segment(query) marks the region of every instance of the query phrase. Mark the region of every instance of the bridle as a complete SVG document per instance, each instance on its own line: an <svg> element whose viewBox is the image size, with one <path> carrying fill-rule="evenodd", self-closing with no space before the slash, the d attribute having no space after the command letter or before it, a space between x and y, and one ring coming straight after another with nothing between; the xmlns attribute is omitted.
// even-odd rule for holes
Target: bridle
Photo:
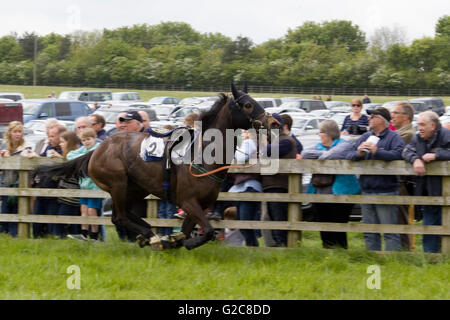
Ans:
<svg viewBox="0 0 450 320"><path fill-rule="evenodd" d="M243 113L244 115L250 123L252 127L258 131L260 129L264 129L264 125L261 121L256 118L260 118L264 116L269 114L266 112L253 116L244 112ZM239 103L243 98L248 97L250 98L249 95L244 93L244 94L240 95L236 100L232 95L231 100L233 100L229 102L229 106L232 110L234 109L238 110L242 112L242 109L245 107Z"/></svg>

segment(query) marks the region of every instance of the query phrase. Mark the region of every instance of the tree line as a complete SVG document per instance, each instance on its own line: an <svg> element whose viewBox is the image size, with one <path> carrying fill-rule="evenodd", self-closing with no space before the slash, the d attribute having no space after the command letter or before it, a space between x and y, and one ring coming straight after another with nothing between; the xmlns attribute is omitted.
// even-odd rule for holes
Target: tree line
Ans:
<svg viewBox="0 0 450 320"><path fill-rule="evenodd" d="M397 31L386 28L379 29L369 42L364 32L350 21L336 20L319 23L309 22L288 31L283 37L269 40L256 46L249 37L239 36L234 39L219 33L200 33L184 22L166 22L155 25L143 24L91 32L81 31L63 35L52 33L41 37L30 31L22 35L12 34L0 38L0 84L10 84L29 85L33 83L34 49L37 44L36 69L37 85L72 85L141 84L183 85L188 88L210 85L219 86L232 80L257 85L304 87L338 87L411 89L416 88L447 89L450 85L450 16L445 15L438 20L435 27L435 36L416 39L407 45Z"/></svg>

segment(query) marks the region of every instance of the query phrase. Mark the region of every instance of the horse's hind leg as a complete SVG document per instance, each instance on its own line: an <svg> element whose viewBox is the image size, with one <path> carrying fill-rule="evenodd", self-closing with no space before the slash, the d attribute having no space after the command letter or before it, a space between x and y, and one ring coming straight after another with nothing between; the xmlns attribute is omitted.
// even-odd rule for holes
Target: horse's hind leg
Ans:
<svg viewBox="0 0 450 320"><path fill-rule="evenodd" d="M202 245L210 240L214 239L214 230L206 217L202 208L199 203L195 200L183 202L182 209L190 215L191 222L188 221L189 225L183 226L187 228L183 232L191 232L196 223L202 228L204 233L202 235L187 239L183 242L186 249L190 250Z"/></svg>
<svg viewBox="0 0 450 320"><path fill-rule="evenodd" d="M113 213L112 222L117 225L121 226L127 230L135 233L142 236L145 239L149 239L154 236L149 225L145 221L138 217L134 216L130 218L130 215L126 213L129 212L127 204L127 198L125 190L126 190L126 184L119 184L121 185L116 185L114 189L110 191L113 203L114 209Z"/></svg>

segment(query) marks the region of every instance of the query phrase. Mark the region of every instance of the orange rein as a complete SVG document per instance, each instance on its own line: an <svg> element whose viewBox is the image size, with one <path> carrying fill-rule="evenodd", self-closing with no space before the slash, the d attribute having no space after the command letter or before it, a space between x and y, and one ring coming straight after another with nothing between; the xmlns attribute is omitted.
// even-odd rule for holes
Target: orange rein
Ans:
<svg viewBox="0 0 450 320"><path fill-rule="evenodd" d="M229 169L235 169L233 168L239 169L243 169L252 167L256 165L257 164L245 165L230 165L221 167L205 173L200 174L196 174L192 173L192 168L193 162L190 163L189 171L191 175L197 178L208 176L221 171Z"/></svg>

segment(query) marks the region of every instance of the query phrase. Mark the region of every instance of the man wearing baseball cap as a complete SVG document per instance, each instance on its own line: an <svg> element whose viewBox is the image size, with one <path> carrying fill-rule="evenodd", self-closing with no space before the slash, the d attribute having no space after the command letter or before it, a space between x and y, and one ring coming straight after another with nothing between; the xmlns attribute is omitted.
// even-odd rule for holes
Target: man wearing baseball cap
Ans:
<svg viewBox="0 0 450 320"><path fill-rule="evenodd" d="M405 145L403 140L396 132L389 130L388 126L391 119L390 112L385 108L381 107L373 110L367 110L369 117L369 125L370 131L362 135L354 144L353 151L349 153L347 158L354 161L363 160L379 160L390 161L402 159L402 152ZM360 184L363 195L399 195L399 183L397 175L360 175ZM394 205L366 204L361 204L363 223L370 224L398 224L398 207ZM382 244L381 235L377 233L364 233L366 248L370 250L382 251ZM401 249L400 234L384 234L385 244L385 250L389 251ZM371 142L372 141L377 141L377 143Z"/></svg>
<svg viewBox="0 0 450 320"><path fill-rule="evenodd" d="M144 130L143 121L143 120L140 114L136 111L127 111L125 115L121 117L119 117L119 121L121 122L125 122L126 124L126 130L129 131L133 131L140 132Z"/></svg>

